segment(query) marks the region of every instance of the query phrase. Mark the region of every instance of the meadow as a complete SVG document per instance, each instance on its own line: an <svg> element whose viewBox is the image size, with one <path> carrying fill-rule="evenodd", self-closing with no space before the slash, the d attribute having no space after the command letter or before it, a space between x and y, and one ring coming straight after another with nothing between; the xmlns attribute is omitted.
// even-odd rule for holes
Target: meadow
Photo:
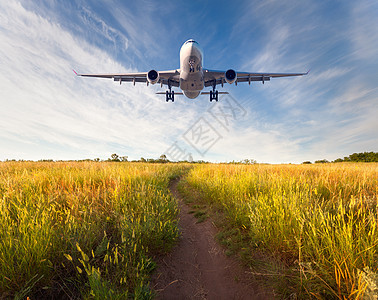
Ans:
<svg viewBox="0 0 378 300"><path fill-rule="evenodd" d="M181 175L188 168L187 165L93 162L3 162L0 165L0 298L11 299L71 298L98 299L151 298L153 294L149 286L149 275L155 267L152 257L169 251L176 241L179 234L177 226L177 202L169 195L168 184L171 179Z"/></svg>
<svg viewBox="0 0 378 300"><path fill-rule="evenodd" d="M251 272L257 277L274 285L278 294L283 298L354 299L376 299L378 292L378 236L377 229L378 163L333 163L331 164L299 165L265 165L261 164L249 165L202 165L191 169L182 186L182 190L189 201L201 202L208 206L221 229L219 236L220 241L227 246L230 252L238 254L251 268Z"/></svg>
<svg viewBox="0 0 378 300"><path fill-rule="evenodd" d="M114 162L1 162L0 167L0 298L9 299L41 298L120 299L128 298L151 299L154 294L149 285L150 274L156 268L153 257L170 252L179 237L177 201L169 193L169 181L183 175L181 190L186 199L200 205L200 217L211 215L220 228L219 239L230 253L240 257L257 279L273 287L281 298L353 299L372 298L378 293L378 266L377 262L378 238L377 227L378 163L335 163L304 165L182 164L165 164Z"/></svg>

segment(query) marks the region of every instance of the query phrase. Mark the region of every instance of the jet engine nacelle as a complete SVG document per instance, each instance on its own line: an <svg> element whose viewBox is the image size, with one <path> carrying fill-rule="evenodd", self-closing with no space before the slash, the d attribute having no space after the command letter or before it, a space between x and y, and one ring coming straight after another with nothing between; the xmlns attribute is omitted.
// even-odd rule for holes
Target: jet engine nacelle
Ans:
<svg viewBox="0 0 378 300"><path fill-rule="evenodd" d="M225 72L225 79L227 83L231 84L235 82L237 78L237 74L236 73L233 69L230 69Z"/></svg>
<svg viewBox="0 0 378 300"><path fill-rule="evenodd" d="M155 70L150 70L147 74L147 79L150 84L154 84L158 82L159 80L159 73Z"/></svg>

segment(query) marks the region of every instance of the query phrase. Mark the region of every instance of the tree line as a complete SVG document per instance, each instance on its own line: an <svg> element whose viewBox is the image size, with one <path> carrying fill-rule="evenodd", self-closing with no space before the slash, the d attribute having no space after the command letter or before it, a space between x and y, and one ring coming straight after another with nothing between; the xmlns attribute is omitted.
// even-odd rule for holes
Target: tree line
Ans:
<svg viewBox="0 0 378 300"><path fill-rule="evenodd" d="M364 152L362 153L354 153L348 156L349 157L344 157L343 159L339 158L334 161L335 162L378 162L378 152Z"/></svg>
<svg viewBox="0 0 378 300"><path fill-rule="evenodd" d="M337 158L336 160L330 162L377 162L378 162L378 152L363 152L359 153L354 153L346 157L342 158ZM331 161L325 160L327 159L323 159L321 160L316 160L315 163L328 163ZM311 162L310 161L306 161L302 163L305 164L311 164Z"/></svg>
<svg viewBox="0 0 378 300"><path fill-rule="evenodd" d="M359 153L354 153L346 157L342 158L338 158L333 161L329 161L325 159L320 160L316 160L315 163L345 162L378 162L378 152L363 152ZM157 163L197 163L201 164L210 162L202 160L192 161L182 160L184 161L170 161L164 153L159 158L155 159L151 158L146 158L148 159L142 157L138 160L132 160L129 162ZM72 160L72 161L85 162L83 161L106 162L128 162L128 156L121 156L115 153L108 158L109 159L101 160L100 158L88 159ZM240 161L236 161L226 162L229 164L257 164L257 161L253 159L244 159ZM38 162L54 162L54 159L42 159ZM311 164L311 161L305 161L301 164ZM14 159L7 159L4 161L17 161ZM58 161L69 161L71 160L55 160ZM17 160L20 161L28 161L26 160Z"/></svg>

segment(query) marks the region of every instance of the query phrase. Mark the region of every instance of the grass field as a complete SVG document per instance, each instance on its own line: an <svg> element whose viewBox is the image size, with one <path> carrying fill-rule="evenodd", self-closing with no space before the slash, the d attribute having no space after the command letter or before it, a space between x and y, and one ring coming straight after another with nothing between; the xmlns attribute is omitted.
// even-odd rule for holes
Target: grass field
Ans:
<svg viewBox="0 0 378 300"><path fill-rule="evenodd" d="M31 299L52 298L88 298L92 299L121 298L151 298L151 292L148 285L149 274L155 266L150 256L169 251L178 237L177 220L177 204L168 191L168 185L171 178L179 176L188 167L184 165L76 162L49 163L19 162L2 162L0 166L0 298L24 299L29 295Z"/></svg>
<svg viewBox="0 0 378 300"><path fill-rule="evenodd" d="M188 199L196 200L201 220L212 214L221 227L220 239L228 248L228 253L236 253L248 263L257 277L269 282L283 298L367 298L378 293L378 236L377 229L378 163L352 163L304 165L239 165L205 164L200 165L92 162L2 162L0 166L0 298L31 299L49 298L118 299L130 298L147 299L154 295L149 286L149 276L156 264L151 260L154 255L169 252L179 234L177 226L177 204L170 194L167 186L172 178L187 174L182 183L182 190Z"/></svg>
<svg viewBox="0 0 378 300"><path fill-rule="evenodd" d="M292 165L202 165L192 169L187 176L185 186L192 196L194 188L199 194L196 201L201 199L216 211L223 227L220 239L231 251L240 254L254 269L259 270L258 275L271 282L277 280L276 288L283 297L357 299L378 294L378 269L378 235L377 228L378 163L342 163L338 164ZM267 264L263 267L252 260L256 251L270 254L273 259L279 258L276 263Z"/></svg>

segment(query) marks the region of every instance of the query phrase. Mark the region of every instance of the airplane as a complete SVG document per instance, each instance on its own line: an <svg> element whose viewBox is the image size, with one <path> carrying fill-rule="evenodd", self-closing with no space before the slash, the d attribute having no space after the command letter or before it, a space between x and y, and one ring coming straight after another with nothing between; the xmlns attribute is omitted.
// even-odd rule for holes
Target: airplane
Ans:
<svg viewBox="0 0 378 300"><path fill-rule="evenodd" d="M182 46L180 50L180 69L164 71L157 71L153 69L147 72L126 73L116 74L79 74L73 70L77 76L107 78L111 78L120 83L125 82L132 82L134 86L136 82L140 82L152 85L158 83L162 86L165 85L169 88L166 92L157 92L156 94L166 94L166 102L170 101L174 102L174 96L183 94L188 98L193 99L197 98L200 94L206 94L210 95L210 103L214 100L218 101L218 94L228 94L228 92L222 92L215 89L217 85L224 86L224 83L236 84L243 82L250 82L261 81L263 84L273 78L282 77L307 75L309 71L305 73L273 73L237 72L233 69L229 69L225 71L213 70L207 69L203 67L203 53L198 43L192 39L188 39ZM183 92L174 92L171 87L179 87ZM212 87L209 93L201 91L206 87Z"/></svg>

